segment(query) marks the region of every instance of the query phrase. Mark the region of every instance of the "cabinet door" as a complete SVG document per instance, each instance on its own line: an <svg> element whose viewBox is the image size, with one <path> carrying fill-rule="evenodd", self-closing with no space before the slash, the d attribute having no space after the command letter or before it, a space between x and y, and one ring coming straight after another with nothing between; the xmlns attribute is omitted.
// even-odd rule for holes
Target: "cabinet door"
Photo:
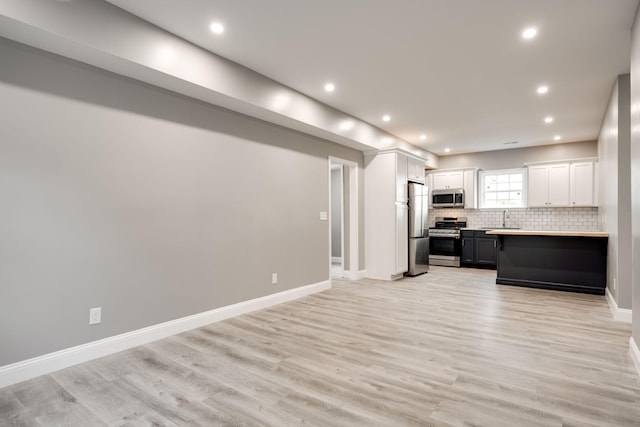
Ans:
<svg viewBox="0 0 640 427"><path fill-rule="evenodd" d="M396 255L395 270L394 274L400 274L408 271L408 205L401 203L396 203Z"/></svg>
<svg viewBox="0 0 640 427"><path fill-rule="evenodd" d="M598 206L599 204L599 181L600 183L599 176L599 164L598 162L594 162L594 178L593 183L594 181L593 202L593 206Z"/></svg>
<svg viewBox="0 0 640 427"><path fill-rule="evenodd" d="M432 174L433 182L433 190L436 190L447 189L448 183L448 175L445 173L434 173L436 174Z"/></svg>
<svg viewBox="0 0 640 427"><path fill-rule="evenodd" d="M409 157L408 160L408 177L410 181L424 183L425 181L425 173L424 162L420 161L420 160Z"/></svg>
<svg viewBox="0 0 640 427"><path fill-rule="evenodd" d="M447 189L464 188L464 180L463 171L454 171L452 172L447 172L437 173L433 174L433 189Z"/></svg>
<svg viewBox="0 0 640 427"><path fill-rule="evenodd" d="M474 264L474 237L462 237L461 246L462 244L461 263Z"/></svg>
<svg viewBox="0 0 640 427"><path fill-rule="evenodd" d="M448 173L448 177L447 179L449 187L447 187L451 189L458 188L463 188L464 186L464 176L463 171L455 171L457 172L452 172Z"/></svg>
<svg viewBox="0 0 640 427"><path fill-rule="evenodd" d="M570 206L569 199L570 188L569 181L570 174L569 171L569 164L556 164L548 166L548 198L549 206Z"/></svg>
<svg viewBox="0 0 640 427"><path fill-rule="evenodd" d="M408 169L408 161L407 156L397 153L396 154L396 201L401 202L407 202L408 198L408 181L407 177Z"/></svg>
<svg viewBox="0 0 640 427"><path fill-rule="evenodd" d="M493 266L497 265L497 238L480 237L476 237L475 242L475 254L476 258L475 263L481 265Z"/></svg>
<svg viewBox="0 0 640 427"><path fill-rule="evenodd" d="M570 169L570 197L572 206L593 206L594 202L593 197L594 193L593 166L593 162L582 162L580 163L572 163Z"/></svg>
<svg viewBox="0 0 640 427"><path fill-rule="evenodd" d="M465 208L470 209L474 209L477 207L476 186L476 170L466 170L463 177L464 183L463 187L465 194Z"/></svg>
<svg viewBox="0 0 640 427"><path fill-rule="evenodd" d="M531 207L548 207L548 189L549 185L548 174L548 166L528 166L528 205Z"/></svg>

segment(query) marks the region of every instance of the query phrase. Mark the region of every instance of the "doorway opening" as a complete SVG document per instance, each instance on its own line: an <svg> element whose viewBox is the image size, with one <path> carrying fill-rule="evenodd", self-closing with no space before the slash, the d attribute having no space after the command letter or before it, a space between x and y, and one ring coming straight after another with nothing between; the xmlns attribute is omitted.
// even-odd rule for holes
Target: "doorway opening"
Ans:
<svg viewBox="0 0 640 427"><path fill-rule="evenodd" d="M330 238L329 242L330 252L330 278L335 279L359 279L358 234L358 168L357 163L337 158L329 157L329 199Z"/></svg>

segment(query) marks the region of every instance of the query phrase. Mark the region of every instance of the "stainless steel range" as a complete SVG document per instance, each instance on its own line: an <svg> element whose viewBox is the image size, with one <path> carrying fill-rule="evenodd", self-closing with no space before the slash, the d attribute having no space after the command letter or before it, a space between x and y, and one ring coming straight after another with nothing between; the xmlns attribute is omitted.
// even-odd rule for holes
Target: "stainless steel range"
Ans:
<svg viewBox="0 0 640 427"><path fill-rule="evenodd" d="M467 217L437 217L435 227L429 228L430 247L429 264L434 265L449 266L460 267L460 260L462 248L460 234L460 229L467 226Z"/></svg>

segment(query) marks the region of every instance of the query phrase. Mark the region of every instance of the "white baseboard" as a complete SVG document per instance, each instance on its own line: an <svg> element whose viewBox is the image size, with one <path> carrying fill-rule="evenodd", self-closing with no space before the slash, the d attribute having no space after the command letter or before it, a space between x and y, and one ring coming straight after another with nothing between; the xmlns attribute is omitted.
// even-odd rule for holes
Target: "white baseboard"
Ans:
<svg viewBox="0 0 640 427"><path fill-rule="evenodd" d="M64 368L118 352L226 319L297 299L311 294L331 289L331 281L325 281L257 298L155 325L62 350L0 367L0 388L53 372Z"/></svg>
<svg viewBox="0 0 640 427"><path fill-rule="evenodd" d="M631 323L632 321L632 310L628 309L619 309L617 303L612 295L609 290L609 288L606 288L606 298L614 318L614 320L622 322Z"/></svg>
<svg viewBox="0 0 640 427"><path fill-rule="evenodd" d="M345 277L346 277L350 280L359 280L364 278L365 276L365 270L361 270L359 271L345 271Z"/></svg>
<svg viewBox="0 0 640 427"><path fill-rule="evenodd" d="M630 337L629 351L637 372L639 376L640 374L640 350L634 340L633 337Z"/></svg>

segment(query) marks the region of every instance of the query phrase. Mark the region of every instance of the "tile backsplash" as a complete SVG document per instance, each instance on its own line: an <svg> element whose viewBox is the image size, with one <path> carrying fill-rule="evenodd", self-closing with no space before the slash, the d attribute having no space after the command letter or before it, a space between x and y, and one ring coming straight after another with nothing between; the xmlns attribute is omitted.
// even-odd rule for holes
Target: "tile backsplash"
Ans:
<svg viewBox="0 0 640 427"><path fill-rule="evenodd" d="M506 222L506 227L518 227L523 229L540 230L559 230L598 231L598 207L584 207L582 208L532 208L508 210ZM434 227L436 217L467 217L468 227L501 227L503 219L503 210L456 209L429 209L429 226Z"/></svg>

